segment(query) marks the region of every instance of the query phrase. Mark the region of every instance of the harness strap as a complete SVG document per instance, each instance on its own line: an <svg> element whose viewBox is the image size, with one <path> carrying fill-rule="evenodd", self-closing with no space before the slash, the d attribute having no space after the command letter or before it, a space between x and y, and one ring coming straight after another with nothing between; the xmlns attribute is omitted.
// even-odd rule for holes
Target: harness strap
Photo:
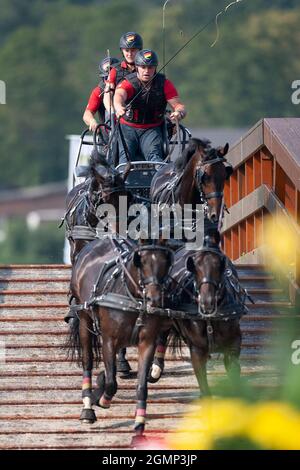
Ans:
<svg viewBox="0 0 300 470"><path fill-rule="evenodd" d="M214 341L213 330L214 332L211 321L209 319L207 320L206 321L206 329L207 333L209 354L211 354L213 351L214 353Z"/></svg>
<svg viewBox="0 0 300 470"><path fill-rule="evenodd" d="M79 225L75 225L72 229L67 231L68 238L71 238L75 240L86 240L91 241L96 239L97 237L97 231L94 229L90 227Z"/></svg>

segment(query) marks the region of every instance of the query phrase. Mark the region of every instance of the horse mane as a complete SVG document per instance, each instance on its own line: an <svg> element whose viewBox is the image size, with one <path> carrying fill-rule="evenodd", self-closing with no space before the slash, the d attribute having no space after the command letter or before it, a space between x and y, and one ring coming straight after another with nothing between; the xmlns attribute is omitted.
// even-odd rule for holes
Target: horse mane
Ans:
<svg viewBox="0 0 300 470"><path fill-rule="evenodd" d="M209 140L205 139L191 138L189 141L188 146L183 152L181 156L176 160L175 164L175 168L178 172L179 171L183 170L192 157L196 152L199 148L204 148L202 149L206 151L211 148L210 146L211 142Z"/></svg>
<svg viewBox="0 0 300 470"><path fill-rule="evenodd" d="M101 148L102 151L100 152L97 147L98 146L94 146L90 156L90 160L89 164L91 169L94 168L99 165L102 165L107 168L108 166L109 168L109 164L106 159L106 155L104 149Z"/></svg>

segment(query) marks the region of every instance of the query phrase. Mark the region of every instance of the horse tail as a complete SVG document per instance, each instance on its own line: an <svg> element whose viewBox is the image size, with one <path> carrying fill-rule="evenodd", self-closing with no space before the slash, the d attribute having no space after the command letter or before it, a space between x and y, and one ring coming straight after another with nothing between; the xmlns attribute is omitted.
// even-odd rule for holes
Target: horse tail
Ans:
<svg viewBox="0 0 300 470"><path fill-rule="evenodd" d="M79 332L80 328L80 317L76 316L73 321L69 331L68 337L66 343L64 347L67 353L67 357L71 362L76 363L80 368L82 365L82 361L83 357L82 353L83 349L80 340L80 336ZM99 326L97 333L91 330L92 340L92 347L93 367L97 368L101 361L101 351L102 347L100 329Z"/></svg>
<svg viewBox="0 0 300 470"><path fill-rule="evenodd" d="M173 325L173 326L168 337L168 344L170 347L172 356L173 355L179 355L182 360L183 358L183 354L182 350L184 346L184 343L182 335L180 329L179 325L176 320L174 320Z"/></svg>

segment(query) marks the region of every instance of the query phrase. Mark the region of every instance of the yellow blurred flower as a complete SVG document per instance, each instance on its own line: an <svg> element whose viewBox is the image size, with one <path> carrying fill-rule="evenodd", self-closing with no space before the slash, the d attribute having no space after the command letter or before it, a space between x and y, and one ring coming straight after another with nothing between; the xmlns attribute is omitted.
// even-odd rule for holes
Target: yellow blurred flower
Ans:
<svg viewBox="0 0 300 470"><path fill-rule="evenodd" d="M247 435L265 449L292 450L300 449L300 414L287 404L278 402L267 402L258 404L253 409L253 414L247 428Z"/></svg>
<svg viewBox="0 0 300 470"><path fill-rule="evenodd" d="M228 437L243 434L247 420L247 405L241 400L229 400L206 399L199 402L197 411L191 413L184 419L181 427L184 431L180 430L169 438L169 444L177 449L210 449L214 440L220 437Z"/></svg>
<svg viewBox="0 0 300 470"><path fill-rule="evenodd" d="M275 215L277 216L267 218L264 222L264 229L262 239L258 242L267 248L266 256L268 263L272 265L277 260L283 267L287 268L295 264L294 263L297 247L299 251L299 244L300 238L295 227L287 219L284 215ZM277 267L275 264L275 270Z"/></svg>
<svg viewBox="0 0 300 470"><path fill-rule="evenodd" d="M234 438L247 438L256 445L264 449L276 449L281 450L300 449L300 414L287 404L276 402L270 402L250 404L238 399L206 399L198 403L196 411L190 413L181 423L181 428L173 434L168 437L167 445L171 448L182 450L204 450L213 449L217 439L231 439L234 443Z"/></svg>

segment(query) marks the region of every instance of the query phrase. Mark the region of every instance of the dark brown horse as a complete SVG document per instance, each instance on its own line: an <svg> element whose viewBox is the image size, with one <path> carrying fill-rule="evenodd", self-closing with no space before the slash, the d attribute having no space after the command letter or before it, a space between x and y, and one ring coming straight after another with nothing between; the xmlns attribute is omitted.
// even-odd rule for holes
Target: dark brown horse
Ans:
<svg viewBox="0 0 300 470"><path fill-rule="evenodd" d="M171 339L182 337L189 348L193 366L199 385L200 390L203 395L209 394L206 372L206 363L210 353L214 351L222 351L224 355L224 365L229 376L236 379L240 374L239 358L241 345L241 334L239 322L239 318L245 311L243 307L243 300L235 297L226 281L225 271L233 276L234 282L237 282L237 275L233 266L219 248L219 241L207 236L204 245L199 251L188 251L183 248L176 253L173 267L170 274L175 283L168 290L175 292L172 300L173 306L182 309L182 303L198 305L198 313L203 320L176 320L176 328L171 335ZM160 336L149 380L151 382L158 382L164 366L164 356L166 347L168 332ZM227 313L224 317L219 316L217 311L226 309Z"/></svg>
<svg viewBox="0 0 300 470"><path fill-rule="evenodd" d="M96 228L101 222L98 217L97 210L102 204L110 204L115 208L116 214L116 220L111 222L111 230L117 233L119 232L119 196L126 196L127 204L130 205L133 199L131 192L125 187L125 182L130 170L130 163L126 167L124 173L120 174L107 163L104 154L99 153L96 146L94 146L87 172L88 177L86 181L74 187L69 193L66 201L67 209L65 217L66 227L66 233L70 246L70 255L73 266L79 253L86 245L97 238L97 233ZM130 372L130 366L126 358L126 349L122 349L119 353L118 360L118 371L128 376ZM71 309L64 319L71 326L76 323L76 317ZM70 304L74 303L71 292L69 294Z"/></svg>
<svg viewBox="0 0 300 470"><path fill-rule="evenodd" d="M173 259L173 253L170 249L158 244L131 246L121 254L119 242L108 239L101 241L94 241L82 249L73 268L71 287L72 293L78 304L83 305L93 297L112 293L129 297L129 301L135 307L130 310L126 302L122 304L118 296L116 303L109 307L96 304L89 308L82 309L79 314L80 321L78 329L72 337L73 350L77 345L77 352L83 367L83 408L80 419L85 423L92 423L97 419L91 404L95 403L104 408L109 408L113 397L117 391L116 372L116 354L119 349L131 345L136 341L138 348L138 371L137 404L135 430L138 436L142 435L145 424L147 393L147 378L154 354L156 343L156 338L159 331L170 328L170 320L156 316L141 314L140 307L143 303L145 310L149 307L163 307L165 294L169 281L168 273ZM91 381L93 365L93 323L101 331L102 347L102 353L105 370L98 378L98 387L93 394Z"/></svg>
<svg viewBox="0 0 300 470"><path fill-rule="evenodd" d="M180 158L173 162L161 168L154 177L152 181L150 194L152 203L164 203L171 205L178 202L183 209L186 204L194 205L197 204L205 204L208 219L213 223L217 223L222 215L223 190L225 181L233 171L231 165L225 166L224 162L226 162L225 156L228 151L229 145L215 149L210 147L210 141L192 138Z"/></svg>
<svg viewBox="0 0 300 470"><path fill-rule="evenodd" d="M74 187L69 193L67 197L66 204L67 208L65 217L66 227L66 234L70 244L71 258L71 262L73 266L78 254L85 245L97 238L96 228L99 223L99 219L97 215L97 209L102 204L111 204L116 210L116 215L118 216L119 200L119 196L126 196L129 204L131 199L131 194L125 187L125 182L130 170L130 165L128 165L124 173L120 174L107 163L104 157L94 150L91 159L88 171L88 177L86 181ZM118 218L117 219L115 225L112 229L118 234Z"/></svg>

